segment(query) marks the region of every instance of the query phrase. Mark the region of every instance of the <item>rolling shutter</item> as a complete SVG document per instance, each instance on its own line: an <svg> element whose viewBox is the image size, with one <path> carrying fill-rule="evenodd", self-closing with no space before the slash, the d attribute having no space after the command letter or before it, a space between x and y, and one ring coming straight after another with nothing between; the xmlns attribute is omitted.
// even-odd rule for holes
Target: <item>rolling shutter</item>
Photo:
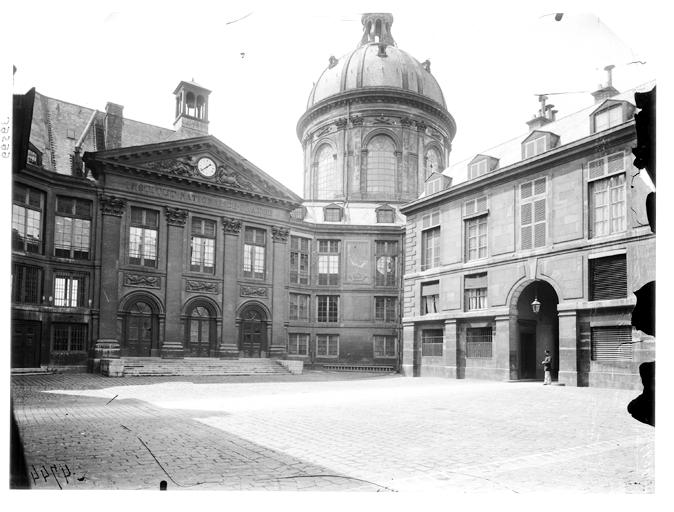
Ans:
<svg viewBox="0 0 674 512"><path fill-rule="evenodd" d="M626 255L617 255L608 257L590 260L590 300L605 300L627 298L627 280Z"/></svg>
<svg viewBox="0 0 674 512"><path fill-rule="evenodd" d="M633 359L632 326L610 326L606 327L591 327L591 359L594 361L608 361L629 360Z"/></svg>

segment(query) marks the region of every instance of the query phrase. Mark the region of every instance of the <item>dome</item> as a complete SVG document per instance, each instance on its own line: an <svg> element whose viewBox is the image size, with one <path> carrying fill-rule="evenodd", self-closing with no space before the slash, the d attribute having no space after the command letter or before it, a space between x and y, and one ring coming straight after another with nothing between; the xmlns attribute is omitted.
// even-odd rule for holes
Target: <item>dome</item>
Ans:
<svg viewBox="0 0 674 512"><path fill-rule="evenodd" d="M375 88L398 89L423 96L446 108L445 102L440 86L430 72L430 65L428 61L421 63L404 51L397 47L390 32L390 27L393 21L392 14L363 14L362 21L365 32L358 48L338 59L331 57L329 66L323 72L314 86L308 99L307 110L327 98L348 91Z"/></svg>

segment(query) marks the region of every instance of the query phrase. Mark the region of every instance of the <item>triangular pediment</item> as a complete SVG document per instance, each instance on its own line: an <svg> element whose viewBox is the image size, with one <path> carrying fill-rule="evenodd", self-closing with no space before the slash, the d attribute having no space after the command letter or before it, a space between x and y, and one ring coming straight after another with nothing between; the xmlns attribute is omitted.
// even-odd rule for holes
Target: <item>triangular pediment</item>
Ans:
<svg viewBox="0 0 674 512"><path fill-rule="evenodd" d="M601 103L592 111L590 115L594 115L601 111L606 110L614 106L619 105L627 105L632 106L632 104L624 100L606 99Z"/></svg>
<svg viewBox="0 0 674 512"><path fill-rule="evenodd" d="M521 143L525 143L530 140L535 139L541 136L547 136L553 138L558 137L558 135L552 132L548 131L538 130L533 130Z"/></svg>
<svg viewBox="0 0 674 512"><path fill-rule="evenodd" d="M146 145L121 148L85 154L84 161L96 179L108 170L114 169L118 172L128 172L152 175L159 179L188 182L196 186L220 188L239 194L250 195L271 200L292 203L301 203L301 198L293 192L213 136L205 136Z"/></svg>

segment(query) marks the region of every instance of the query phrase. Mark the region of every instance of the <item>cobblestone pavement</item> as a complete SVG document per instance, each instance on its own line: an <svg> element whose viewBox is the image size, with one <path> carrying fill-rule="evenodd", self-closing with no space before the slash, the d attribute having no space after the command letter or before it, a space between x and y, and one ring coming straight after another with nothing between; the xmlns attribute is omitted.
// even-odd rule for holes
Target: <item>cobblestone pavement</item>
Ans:
<svg viewBox="0 0 674 512"><path fill-rule="evenodd" d="M170 489L393 491L427 490L524 492L548 490L586 492L650 493L654 491L654 429L632 419L625 408L635 391L546 386L535 383L508 383L319 372L309 372L300 376L248 377L186 377L109 379L92 375L12 376L12 396L34 488L157 489L164 479Z"/></svg>

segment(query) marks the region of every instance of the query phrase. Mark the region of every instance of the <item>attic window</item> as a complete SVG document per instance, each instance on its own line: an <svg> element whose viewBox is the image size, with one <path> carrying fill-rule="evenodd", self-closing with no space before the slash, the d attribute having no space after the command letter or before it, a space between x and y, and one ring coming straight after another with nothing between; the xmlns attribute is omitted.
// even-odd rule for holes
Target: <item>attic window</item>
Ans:
<svg viewBox="0 0 674 512"><path fill-rule="evenodd" d="M40 157L39 153L31 149L28 149L27 154L27 163L32 165L39 166L41 165L40 161Z"/></svg>
<svg viewBox="0 0 674 512"><path fill-rule="evenodd" d="M377 223L395 223L395 212L393 208L387 207L382 207L378 209L377 208L376 213Z"/></svg>
<svg viewBox="0 0 674 512"><path fill-rule="evenodd" d="M290 215L293 220L303 220L306 216L307 211L306 207L302 206L291 211Z"/></svg>
<svg viewBox="0 0 674 512"><path fill-rule="evenodd" d="M483 175L487 173L489 169L488 168L488 162L486 158L471 164L469 167L469 179L473 179Z"/></svg>
<svg viewBox="0 0 674 512"><path fill-rule="evenodd" d="M548 150L547 135L541 135L538 137L532 138L524 143L524 159L529 158L540 154Z"/></svg>
<svg viewBox="0 0 674 512"><path fill-rule="evenodd" d="M594 133L599 132L613 127L623 123L624 122L623 115L623 106L619 104L620 105L615 105L605 110L603 110L594 114Z"/></svg>
<svg viewBox="0 0 674 512"><path fill-rule="evenodd" d="M426 182L425 187L426 185L426 194L429 195L436 193L442 190L442 180L439 176L438 178L432 179Z"/></svg>
<svg viewBox="0 0 674 512"><path fill-rule="evenodd" d="M324 208L324 222L341 222L343 213L343 208L336 205L332 205Z"/></svg>

